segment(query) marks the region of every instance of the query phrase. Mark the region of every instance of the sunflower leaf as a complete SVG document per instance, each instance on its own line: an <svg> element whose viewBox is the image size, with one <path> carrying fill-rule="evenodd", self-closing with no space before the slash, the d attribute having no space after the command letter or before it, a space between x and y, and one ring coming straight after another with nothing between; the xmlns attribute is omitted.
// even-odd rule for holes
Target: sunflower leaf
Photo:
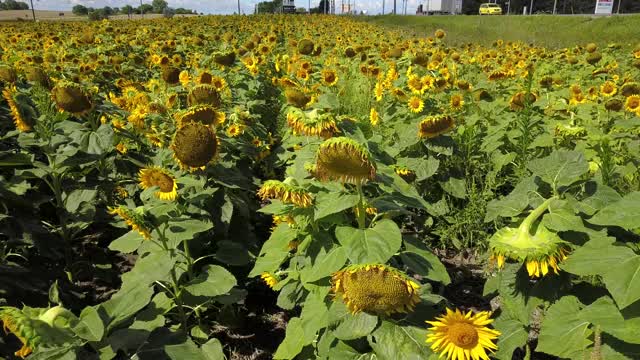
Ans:
<svg viewBox="0 0 640 360"><path fill-rule="evenodd" d="M402 243L401 233L397 225L391 220L385 219L375 224L374 228L366 229L360 229L349 227L340 227L336 228L336 237L341 244L347 248L348 256L353 263L385 263L397 252Z"/></svg>

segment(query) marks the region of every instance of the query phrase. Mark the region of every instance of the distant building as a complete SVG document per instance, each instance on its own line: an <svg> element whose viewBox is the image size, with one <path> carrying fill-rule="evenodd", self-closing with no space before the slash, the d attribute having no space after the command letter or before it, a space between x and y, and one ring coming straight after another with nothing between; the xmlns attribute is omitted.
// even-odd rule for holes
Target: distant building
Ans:
<svg viewBox="0 0 640 360"><path fill-rule="evenodd" d="M294 0L283 0L282 11L284 13L296 13L296 7L294 3Z"/></svg>
<svg viewBox="0 0 640 360"><path fill-rule="evenodd" d="M462 14L462 0L422 0L422 4L419 5L416 12L417 15L428 15L451 14Z"/></svg>

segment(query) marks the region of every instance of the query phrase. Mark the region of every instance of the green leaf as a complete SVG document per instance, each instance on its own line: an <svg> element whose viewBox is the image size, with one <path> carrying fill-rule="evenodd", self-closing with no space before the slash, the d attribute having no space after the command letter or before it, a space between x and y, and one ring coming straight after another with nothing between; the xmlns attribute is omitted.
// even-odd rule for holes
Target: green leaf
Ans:
<svg viewBox="0 0 640 360"><path fill-rule="evenodd" d="M419 182L431 177L437 172L440 162L439 160L434 157L424 157L420 158L401 158L397 159L397 165L400 166L405 167L411 170L415 173L416 177L415 181Z"/></svg>
<svg viewBox="0 0 640 360"><path fill-rule="evenodd" d="M104 334L104 325L97 311L94 307L87 307L82 310L80 316L80 320L78 324L73 328L74 333L75 333L81 338L90 341L100 341Z"/></svg>
<svg viewBox="0 0 640 360"><path fill-rule="evenodd" d="M92 203L97 195L97 190L91 189L79 189L73 191L67 195L65 202L65 206L67 210L71 213L76 212L80 206L82 202L87 202Z"/></svg>
<svg viewBox="0 0 640 360"><path fill-rule="evenodd" d="M206 360L224 360L225 358L222 345L218 339L212 338L206 343L201 347L202 352Z"/></svg>
<svg viewBox="0 0 640 360"><path fill-rule="evenodd" d="M440 182L442 189L449 194L457 198L462 199L466 199L466 183L464 179L450 178L445 182Z"/></svg>
<svg viewBox="0 0 640 360"><path fill-rule="evenodd" d="M164 345L164 350L167 355L169 359L176 360L182 360L186 359L193 360L208 360L208 359L192 340L188 339L183 343L179 344Z"/></svg>
<svg viewBox="0 0 640 360"><path fill-rule="evenodd" d="M375 330L369 338L369 343L376 354L378 359L385 360L395 360L399 359L408 360L420 360L427 359L432 353L430 349L425 343L427 329L409 326L399 326L387 321L383 321L381 325Z"/></svg>
<svg viewBox="0 0 640 360"><path fill-rule="evenodd" d="M205 296L212 297L228 293L237 283L235 277L223 267L215 265L206 265L202 270L201 274L186 285L184 289L191 294L195 296Z"/></svg>
<svg viewBox="0 0 640 360"><path fill-rule="evenodd" d="M611 298L607 296L603 296L584 308L579 314L579 318L592 324L601 326L602 330L605 331L608 329L616 328L624 322L624 318L616 306Z"/></svg>
<svg viewBox="0 0 640 360"><path fill-rule="evenodd" d="M14 167L26 165L30 165L32 162L32 155L21 153L4 152L0 152L0 167Z"/></svg>
<svg viewBox="0 0 640 360"><path fill-rule="evenodd" d="M359 313L354 315L348 314L347 315L334 331L334 335L341 340L353 340L370 334L374 330L378 323L378 316L372 315L362 312Z"/></svg>
<svg viewBox="0 0 640 360"><path fill-rule="evenodd" d="M408 266L411 270L430 280L441 282L445 285L448 285L451 281L448 273L445 267L436 255L430 251L416 239L405 235L404 240L406 251L400 254L400 256L404 264Z"/></svg>
<svg viewBox="0 0 640 360"><path fill-rule="evenodd" d="M614 245L615 238L605 238L603 239L595 239L590 241L573 251L560 265L563 270L573 274L582 276L601 275L609 272L611 268L634 256L634 252L629 247L618 245Z"/></svg>
<svg viewBox="0 0 640 360"><path fill-rule="evenodd" d="M528 177L519 182L510 194L500 199L493 199L488 203L484 221L489 222L494 220L499 217L507 218L520 215L524 209L528 207L530 194L538 188L534 177Z"/></svg>
<svg viewBox="0 0 640 360"><path fill-rule="evenodd" d="M612 203L615 203L623 198L613 189L607 186L595 182L591 182L586 184L587 191L593 191L593 194L579 203L580 209L583 212L588 215L593 215L599 210Z"/></svg>
<svg viewBox="0 0 640 360"><path fill-rule="evenodd" d="M529 162L528 167L534 174L539 176L547 183L551 184L554 189L563 186L567 186L580 179L580 177L588 171L588 164L582 152L578 151L556 150L548 156L544 158L534 159Z"/></svg>
<svg viewBox="0 0 640 360"><path fill-rule="evenodd" d="M252 261L251 256L249 252L244 244L228 240L217 241L218 250L216 251L215 258L220 261L226 264L236 266L243 266L248 264Z"/></svg>
<svg viewBox="0 0 640 360"><path fill-rule="evenodd" d="M640 299L640 256L634 255L628 257L612 267L602 275L603 280L608 290L614 298L620 309L623 309Z"/></svg>
<svg viewBox="0 0 640 360"><path fill-rule="evenodd" d="M300 274L302 283L313 282L324 278L341 269L347 260L347 252L346 248L341 246L333 249L327 253L325 253L323 248L320 253L316 257L313 266L309 268L305 268Z"/></svg>
<svg viewBox="0 0 640 360"><path fill-rule="evenodd" d="M640 228L640 224L638 220L640 217L640 192L632 192L619 201L608 205L595 214L592 218L586 221L592 224L604 226L618 226L628 230Z"/></svg>
<svg viewBox="0 0 640 360"><path fill-rule="evenodd" d="M385 219L380 221L372 228L362 230L350 227L336 227L336 237L341 244L347 248L348 256L353 263L386 263L396 252L400 247L402 243L401 233L397 225L391 220Z"/></svg>
<svg viewBox="0 0 640 360"><path fill-rule="evenodd" d="M538 339L537 351L560 357L573 359L582 358L588 351L587 349L591 343L589 337L592 332L589 328L590 322L581 319L579 314L583 305L573 296L564 296L549 308L541 326L541 330Z"/></svg>
<svg viewBox="0 0 640 360"><path fill-rule="evenodd" d="M528 336L528 332L522 323L514 319L503 320L499 318L493 323L493 327L502 333L499 338L499 344L497 352L492 356L501 360L512 360L514 351L518 348L522 347L527 344Z"/></svg>
<svg viewBox="0 0 640 360"><path fill-rule="evenodd" d="M315 203L315 212L314 216L315 222L332 214L338 213L347 209L355 207L359 201L359 196L337 192L330 192L328 193L320 193L316 196Z"/></svg>
<svg viewBox="0 0 640 360"><path fill-rule="evenodd" d="M114 294L111 299L97 306L96 309L102 320L106 331L114 328L134 315L148 304L153 294L153 289L149 286L132 286L124 287Z"/></svg>
<svg viewBox="0 0 640 360"><path fill-rule="evenodd" d="M254 267L248 276L253 277L258 276L264 272L275 272L288 256L289 252L288 245L290 241L296 239L297 235L296 231L292 229L286 224L280 224L273 232L268 240L263 245Z"/></svg>
<svg viewBox="0 0 640 360"><path fill-rule="evenodd" d="M304 332L301 319L296 317L289 320L287 325L285 338L278 347L273 357L275 359L292 359L299 354L304 346L304 336L301 336Z"/></svg>
<svg viewBox="0 0 640 360"><path fill-rule="evenodd" d="M133 252L137 250L144 240L144 239L136 230L132 230L127 233L111 242L108 247L110 250L128 254Z"/></svg>

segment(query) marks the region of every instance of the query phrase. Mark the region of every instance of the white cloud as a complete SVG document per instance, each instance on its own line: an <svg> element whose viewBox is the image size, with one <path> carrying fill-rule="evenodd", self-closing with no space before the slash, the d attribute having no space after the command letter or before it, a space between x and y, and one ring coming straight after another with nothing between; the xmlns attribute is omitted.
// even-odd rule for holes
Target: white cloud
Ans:
<svg viewBox="0 0 640 360"><path fill-rule="evenodd" d="M237 0L167 0L169 6L176 8L179 7L193 9L206 14L230 14L237 12L238 4ZM125 5L139 6L140 0L41 0L34 3L36 9L43 10L70 10L75 4L81 4L90 7L98 8L106 6L115 7L121 7ZM383 0L350 0L353 8L359 11L363 10L370 14L378 14L382 12ZM261 0L240 0L242 12L248 14L253 13L254 7ZM407 9L407 14L414 14L418 4L423 3L428 0L408 0ZM385 13L390 13L393 7L394 0L384 0L385 4ZM299 7L308 7L310 0L298 0L294 3ZM346 5L349 0L335 0L336 8L336 12L340 13L340 8L343 1ZM401 13L401 8L402 0L396 0L398 13ZM317 7L320 0L311 0L311 7ZM152 0L142 0L145 3L151 4Z"/></svg>

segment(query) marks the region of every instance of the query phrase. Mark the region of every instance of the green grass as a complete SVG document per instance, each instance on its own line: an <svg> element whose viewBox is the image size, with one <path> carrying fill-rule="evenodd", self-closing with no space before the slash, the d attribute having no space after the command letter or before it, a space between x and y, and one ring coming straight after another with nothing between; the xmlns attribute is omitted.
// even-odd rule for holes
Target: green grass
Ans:
<svg viewBox="0 0 640 360"><path fill-rule="evenodd" d="M615 43L625 45L634 45L640 42L638 31L640 27L640 15L604 17L586 16L554 16L550 15L532 16L402 16L385 15L387 16L361 17L364 21L405 31L412 35L424 37L431 36L436 29L444 29L447 33L447 42L451 44L457 44L470 42L489 45L496 40L501 39L507 41L521 41L549 47L568 47L578 44L593 42L600 45Z"/></svg>

